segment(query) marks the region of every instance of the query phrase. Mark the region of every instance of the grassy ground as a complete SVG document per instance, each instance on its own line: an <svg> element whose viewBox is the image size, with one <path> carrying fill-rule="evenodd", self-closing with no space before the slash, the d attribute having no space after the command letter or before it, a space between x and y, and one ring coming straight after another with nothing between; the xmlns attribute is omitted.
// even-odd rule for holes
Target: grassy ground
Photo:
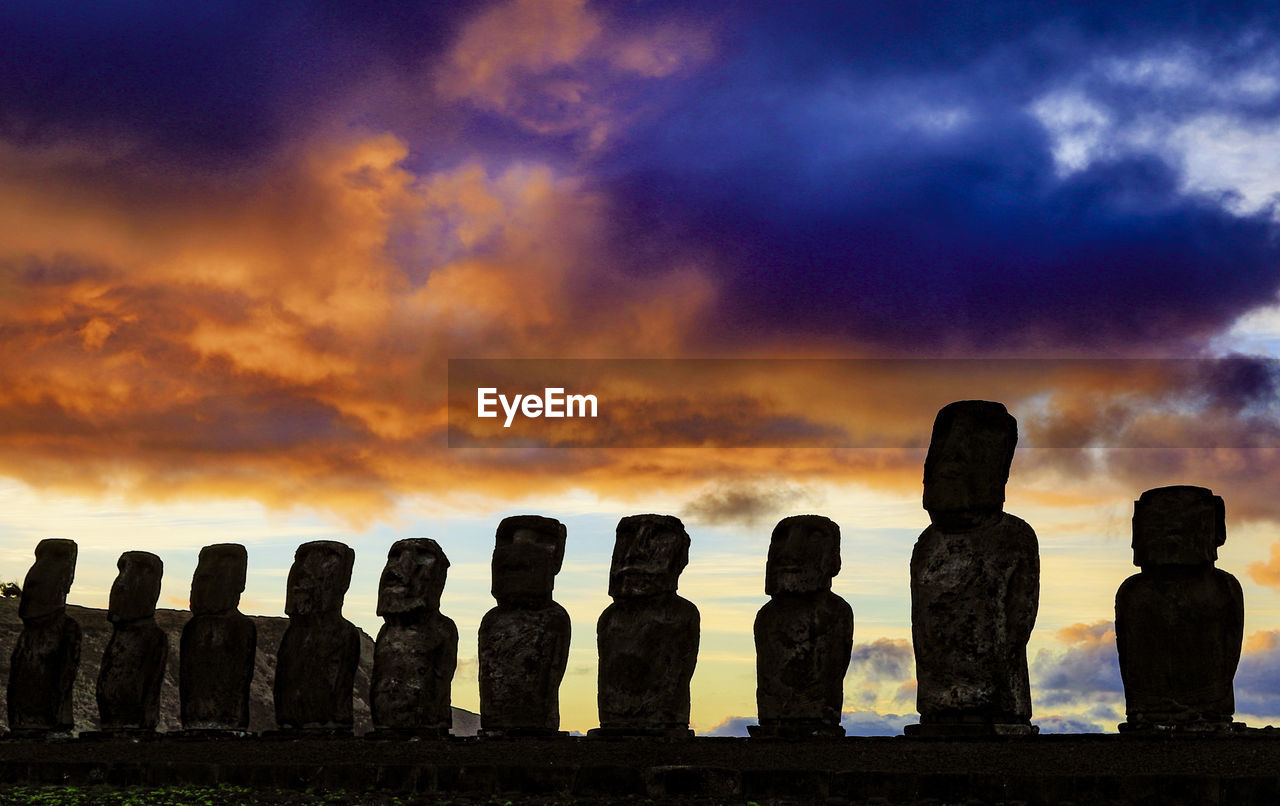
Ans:
<svg viewBox="0 0 1280 806"><path fill-rule="evenodd" d="M590 799L526 797L513 800L503 797L471 799L361 792L325 791L258 790L231 786L206 787L192 786L168 787L138 787L0 786L0 804L7 806L256 806L262 804L284 804L291 806L599 806L605 804L652 804L652 800L642 798ZM712 806L720 801L701 799L687 799L680 802L689 806Z"/></svg>

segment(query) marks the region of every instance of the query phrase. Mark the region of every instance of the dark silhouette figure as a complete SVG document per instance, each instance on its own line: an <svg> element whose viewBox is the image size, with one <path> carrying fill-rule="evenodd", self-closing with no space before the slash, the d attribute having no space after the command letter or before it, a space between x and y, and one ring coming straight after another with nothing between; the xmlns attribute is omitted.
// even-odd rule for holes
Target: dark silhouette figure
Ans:
<svg viewBox="0 0 1280 806"><path fill-rule="evenodd" d="M359 630L342 616L343 598L350 584L355 552L343 543L332 541L312 541L299 546L289 573L285 610L290 620L279 648L274 689L274 700L277 723L282 730L344 735L350 734L353 723L354 680L359 658Z"/></svg>
<svg viewBox="0 0 1280 806"><path fill-rule="evenodd" d="M687 564L690 539L680 520L672 516L648 514L623 517L618 524L608 591L614 601L602 614L596 627L599 658L598 707L601 727L591 732L591 736L638 736L687 737L690 708L690 683L696 663L701 620L696 606L676 594L679 575Z"/></svg>
<svg viewBox="0 0 1280 806"><path fill-rule="evenodd" d="M113 625L112 635L104 652L97 682L97 699L100 729L105 732L153 732L159 717L159 700L169 648L167 634L155 623L155 607L160 591L164 564L156 554L139 551L123 552L118 561L119 573L110 591L108 619Z"/></svg>
<svg viewBox="0 0 1280 806"><path fill-rule="evenodd" d="M11 732L17 737L69 737L73 728L72 693L80 657L81 631L77 622L66 614L66 597L73 582L78 550L73 540L52 538L40 541L35 550L35 562L25 577L19 608L23 628L11 654L7 696L8 719Z"/></svg>
<svg viewBox="0 0 1280 806"><path fill-rule="evenodd" d="M557 735L559 731L559 689L567 663L572 624L566 611L552 599L555 576L561 568L566 542L566 529L558 520L534 515L507 517L498 526L492 561L492 594L499 604L484 615L479 631L479 670L481 727L486 735Z"/></svg>
<svg viewBox="0 0 1280 806"><path fill-rule="evenodd" d="M919 726L908 726L908 735L1033 734L1026 647L1038 610L1039 578L1038 541L1030 525L1003 511L1004 493L1017 440L1017 423L1000 402L960 401L946 406L937 415L925 464L923 504L932 522L916 542L911 561L912 630L918 682L917 707L922 719Z"/></svg>
<svg viewBox="0 0 1280 806"><path fill-rule="evenodd" d="M435 540L422 538L399 540L391 546L380 582L377 613L386 620L376 639L370 701L376 735L446 736L452 723L450 689L457 662L458 633L453 621L439 612L449 561Z"/></svg>
<svg viewBox="0 0 1280 806"><path fill-rule="evenodd" d="M751 735L795 738L817 736L844 736L844 729L840 725L844 680L852 649L854 624L852 608L831 590L832 578L840 571L840 534L838 524L817 514L783 518L772 532L766 571L765 592L773 598L757 614L754 631L757 659L757 698L759 725L748 727Z"/></svg>
<svg viewBox="0 0 1280 806"><path fill-rule="evenodd" d="M1116 634L1121 674L1125 689L1127 721L1118 727L1123 731L1160 729L1186 731L1231 729L1234 710L1233 680L1240 657L1244 624L1242 587L1232 575L1214 567L1218 547L1225 543L1225 509L1223 499L1202 486L1169 486L1145 491L1135 503L1133 522L1134 563L1142 570L1121 583L1116 599Z"/></svg>
<svg viewBox="0 0 1280 806"><path fill-rule="evenodd" d="M245 585L247 566L247 550L241 544L216 544L202 548L192 582L190 601L192 617L183 629L180 650L180 699L182 724L189 731L216 731L247 732L249 723L249 703L256 645L256 628L252 620L237 609Z"/></svg>

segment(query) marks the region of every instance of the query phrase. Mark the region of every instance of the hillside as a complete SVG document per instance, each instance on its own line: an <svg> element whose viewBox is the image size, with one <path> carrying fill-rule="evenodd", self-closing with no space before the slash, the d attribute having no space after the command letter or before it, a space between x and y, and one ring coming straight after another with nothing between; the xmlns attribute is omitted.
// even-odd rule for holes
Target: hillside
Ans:
<svg viewBox="0 0 1280 806"><path fill-rule="evenodd" d="M75 726L77 731L96 729L97 712L94 690L100 662L111 633L105 610L69 605L66 612L80 624L82 631L81 661L75 687L74 704ZM251 731L260 732L275 728L272 694L276 653L288 623L284 617L252 616L257 628L257 647L254 676L251 686ZM181 631L191 614L186 610L157 609L156 622L169 635L170 651L161 697L159 729L163 731L180 730L178 691L178 649ZM373 655L373 640L361 630L361 656L356 678L354 710L356 734L362 734L372 728L368 699ZM22 626L17 614L18 598L0 599L0 680L7 684L11 652ZM479 715L453 708L453 730L456 735L474 735L479 726ZM7 722L6 686L0 686L0 720Z"/></svg>

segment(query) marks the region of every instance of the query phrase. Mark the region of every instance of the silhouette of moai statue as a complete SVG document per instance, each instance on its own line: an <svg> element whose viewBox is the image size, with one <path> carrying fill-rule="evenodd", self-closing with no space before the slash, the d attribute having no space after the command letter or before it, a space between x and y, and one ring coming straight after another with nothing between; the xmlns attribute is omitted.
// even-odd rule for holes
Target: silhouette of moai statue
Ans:
<svg viewBox="0 0 1280 806"><path fill-rule="evenodd" d="M190 606L193 615L182 631L180 647L180 703L182 724L187 731L216 731L247 732L249 723L249 701L256 646L256 628L253 621L238 610L240 595L245 587L248 551L241 544L216 544L203 547L192 579Z"/></svg>
<svg viewBox="0 0 1280 806"><path fill-rule="evenodd" d="M66 598L73 581L78 551L76 543L68 539L51 538L40 541L35 550L36 561L25 576L19 606L23 628L12 651L7 689L8 724L14 736L70 736L73 727L72 692L80 657L81 631L77 622L66 614Z"/></svg>
<svg viewBox="0 0 1280 806"><path fill-rule="evenodd" d="M339 735L350 734L353 724L354 679L359 659L360 645L358 628L342 617L343 598L349 586L354 562L354 551L345 544L334 541L312 541L299 546L289 573L285 608L289 623L279 647L274 687L274 703L278 727L284 731L300 731Z"/></svg>
<svg viewBox="0 0 1280 806"><path fill-rule="evenodd" d="M747 727L752 737L780 737L844 736L840 723L843 698L843 681L851 658L854 624L852 608L831 590L832 579L840 570L840 534L838 524L819 515L801 515L781 519L772 533L766 570L765 591L772 599L757 612L754 629L757 663L757 699L759 724Z"/></svg>
<svg viewBox="0 0 1280 806"><path fill-rule="evenodd" d="M695 668L700 632L700 615L695 605L677 595L678 577L687 564L690 539L680 520L674 516L646 514L623 517L618 524L609 580L609 593L614 601L600 616L596 629L599 658L598 699L600 727L589 733L595 736L653 736L681 738L693 735L688 728L690 708L690 682Z"/></svg>
<svg viewBox="0 0 1280 806"><path fill-rule="evenodd" d="M567 612L552 599L555 576L561 568L566 542L566 529L558 520L534 515L507 517L498 525L492 561L492 594L499 604L485 614L479 629L479 673L481 726L485 735L559 735L559 689L566 667L572 626Z"/></svg>
<svg viewBox="0 0 1280 806"><path fill-rule="evenodd" d="M1026 647L1038 610L1039 563L1037 538L1029 524L1003 511L1005 489L1017 439L1017 423L1001 403L963 400L941 408L935 421L925 465L923 503L932 523L916 542L911 560L912 631L918 683L917 704L921 724L906 727L908 735L1027 734L1038 732L1030 723L1031 706Z"/></svg>
<svg viewBox="0 0 1280 806"><path fill-rule="evenodd" d="M450 562L435 540L422 538L398 540L391 546L380 582L377 613L386 620L376 639L370 697L372 720L378 736L408 735L441 737L447 735L452 723L450 689L457 662L458 633L454 621L440 613L440 602Z"/></svg>
<svg viewBox="0 0 1280 806"><path fill-rule="evenodd" d="M155 610L161 586L163 563L157 555L141 551L128 551L121 554L117 565L119 572L110 592L108 614L113 630L101 662L96 691L100 730L107 732L153 732L158 721L160 695L169 648L167 634L155 623Z"/></svg>
<svg viewBox="0 0 1280 806"><path fill-rule="evenodd" d="M1233 681L1241 652L1244 623L1242 587L1232 575L1215 567L1217 548L1225 542L1225 509L1223 499L1204 487L1172 486L1148 490L1135 502L1133 525L1134 564L1142 570L1121 583L1116 599L1116 641L1126 700L1127 721L1118 726L1123 731L1150 729L1199 730L1229 730L1234 712Z"/></svg>

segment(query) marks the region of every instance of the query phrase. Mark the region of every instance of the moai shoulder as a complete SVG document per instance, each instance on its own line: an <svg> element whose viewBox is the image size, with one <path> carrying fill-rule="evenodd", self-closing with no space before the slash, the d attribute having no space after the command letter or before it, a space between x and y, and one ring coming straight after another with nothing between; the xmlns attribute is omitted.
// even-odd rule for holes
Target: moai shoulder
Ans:
<svg viewBox="0 0 1280 806"><path fill-rule="evenodd" d="M66 598L73 582L78 550L76 543L69 539L51 538L40 541L35 550L35 562L25 577L19 607L23 627L10 657L10 673L7 688L7 705L10 730L16 737L69 737L73 729L72 694L80 659L81 631L77 622L66 614Z"/></svg>
<svg viewBox="0 0 1280 806"><path fill-rule="evenodd" d="M202 548L192 582L190 598L192 617L183 628L180 647L180 712L183 725L186 731L244 733L248 731L250 693L256 647L256 628L253 621L238 610L240 596L245 586L247 570L247 550L241 544L215 544Z"/></svg>
<svg viewBox="0 0 1280 806"><path fill-rule="evenodd" d="M754 626L757 661L757 698L759 725L748 726L751 736L800 738L845 735L840 723L843 699L843 684L852 649L854 622L851 606L831 591L832 579L840 570L840 533L837 523L818 515L802 515L782 519L772 533L766 570L765 591L772 599L758 611Z"/></svg>
<svg viewBox="0 0 1280 806"><path fill-rule="evenodd" d="M1134 563L1142 570L1121 583L1116 599L1116 633L1120 668L1125 690L1127 721L1119 726L1122 731L1163 730L1194 731L1230 731L1234 709L1233 681L1240 657L1244 623L1243 593L1236 578L1216 567L1217 548L1225 542L1225 506L1222 498L1203 487L1171 486L1145 491L1135 503L1133 522Z"/></svg>
<svg viewBox="0 0 1280 806"><path fill-rule="evenodd" d="M985 401L962 401L944 406L936 418L924 470L923 504L932 522L916 542L911 561L912 628L917 670L919 726L908 726L909 735L974 735L1034 733L1025 649L1038 611L1039 561L1036 533L1024 521L1003 511L1005 489L1017 441L1017 423L1002 404Z"/></svg>
<svg viewBox="0 0 1280 806"><path fill-rule="evenodd" d="M290 621L279 648L274 689L274 701L278 726L281 730L340 735L350 734L353 724L354 679L359 659L360 644L358 628L342 617L343 599L350 584L355 552L343 543L332 541L312 541L299 546L289 573L285 609Z"/></svg>
<svg viewBox="0 0 1280 806"><path fill-rule="evenodd" d="M157 555L141 551L126 551L118 559L118 575L112 587L109 600L108 619L113 625L112 635L104 652L97 683L97 699L100 729L105 732L153 732L158 720L160 695L168 653L168 637L156 623L154 618L163 572L163 563Z"/></svg>
<svg viewBox="0 0 1280 806"><path fill-rule="evenodd" d="M376 639L370 699L375 735L388 737L400 735L446 736L451 726L450 688L457 661L458 632L453 621L439 612L449 561L435 540L418 538L399 540L391 547L380 581L377 613L386 620Z"/></svg>
<svg viewBox="0 0 1280 806"><path fill-rule="evenodd" d="M492 563L492 593L498 604L483 617L478 636L481 726L484 735L560 735L559 690L567 664L571 627L568 613L552 599L555 577L562 565L567 531L559 520L533 515L506 517L497 528Z"/></svg>
<svg viewBox="0 0 1280 806"><path fill-rule="evenodd" d="M678 518L665 515L636 515L622 518L618 526L610 573L609 592L614 601L600 616L597 626L599 661L598 706L601 726L592 735L651 735L675 738L689 736L690 683L696 663L701 619L695 605L677 595L678 577L688 562L689 536Z"/></svg>

